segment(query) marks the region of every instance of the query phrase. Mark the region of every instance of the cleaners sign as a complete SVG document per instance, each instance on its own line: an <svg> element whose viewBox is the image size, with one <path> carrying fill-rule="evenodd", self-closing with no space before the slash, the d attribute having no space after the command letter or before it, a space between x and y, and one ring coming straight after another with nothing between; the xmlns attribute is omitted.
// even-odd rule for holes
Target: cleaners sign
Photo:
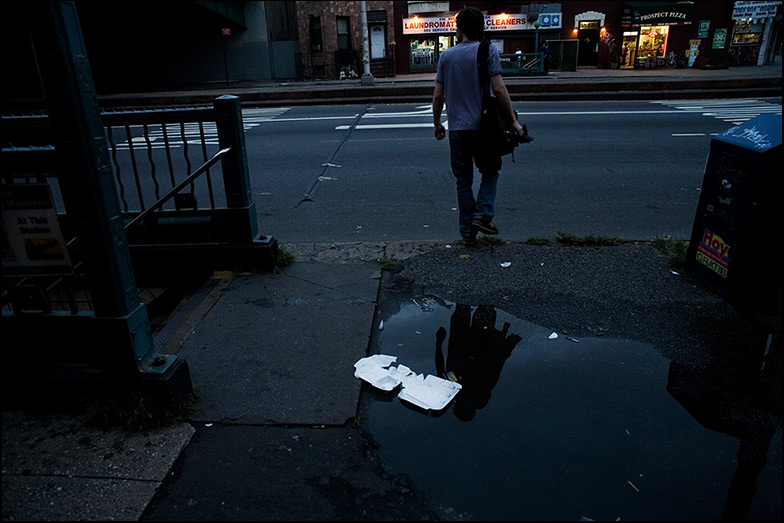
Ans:
<svg viewBox="0 0 784 523"><path fill-rule="evenodd" d="M697 262L703 265L721 277L727 279L730 261L729 254L730 246L719 236L707 228L703 231L703 236L699 244L695 258Z"/></svg>
<svg viewBox="0 0 784 523"><path fill-rule="evenodd" d="M72 274L72 268L66 245L62 235L48 184L2 185L2 267L4 275L55 275Z"/></svg>
<svg viewBox="0 0 784 523"><path fill-rule="evenodd" d="M403 34L456 33L455 16L443 16L441 17L416 17L403 19ZM499 31L532 30L536 28L524 14L497 14L495 15L485 15L485 31ZM561 13L541 13L538 18L541 29L561 29Z"/></svg>

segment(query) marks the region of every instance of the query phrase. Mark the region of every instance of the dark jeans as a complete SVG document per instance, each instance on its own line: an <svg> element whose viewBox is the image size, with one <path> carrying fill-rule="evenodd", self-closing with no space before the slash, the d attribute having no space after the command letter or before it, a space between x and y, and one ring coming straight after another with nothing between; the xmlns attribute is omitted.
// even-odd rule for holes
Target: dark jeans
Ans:
<svg viewBox="0 0 784 523"><path fill-rule="evenodd" d="M487 147L482 147L479 131L449 131L450 153L452 171L456 179L456 183L459 217L459 230L461 234L472 232L471 221L476 217L493 218L499 173L502 166L502 161L499 155L487 153ZM478 192L475 199L473 191L474 164L482 176Z"/></svg>

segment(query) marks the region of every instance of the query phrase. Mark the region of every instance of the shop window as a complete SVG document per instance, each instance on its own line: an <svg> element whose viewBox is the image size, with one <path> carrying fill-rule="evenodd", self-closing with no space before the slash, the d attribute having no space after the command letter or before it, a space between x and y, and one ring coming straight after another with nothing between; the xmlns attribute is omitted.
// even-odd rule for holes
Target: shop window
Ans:
<svg viewBox="0 0 784 523"><path fill-rule="evenodd" d="M444 51L455 44L454 36L440 36L434 37L411 38L410 42L409 63L412 70L435 70L438 58Z"/></svg>
<svg viewBox="0 0 784 523"><path fill-rule="evenodd" d="M454 36L438 36L438 56L442 53L447 49L454 45Z"/></svg>
<svg viewBox="0 0 784 523"><path fill-rule="evenodd" d="M343 50L352 50L349 17L340 16L336 18L336 23L338 42L338 49Z"/></svg>
<svg viewBox="0 0 784 523"><path fill-rule="evenodd" d="M654 58L663 58L665 52L669 26L649 26L640 28L639 44L637 56L641 59Z"/></svg>
<svg viewBox="0 0 784 523"><path fill-rule="evenodd" d="M310 36L311 52L319 52L323 50L322 43L322 33L321 22L320 17L316 16L312 16L309 21Z"/></svg>
<svg viewBox="0 0 784 523"><path fill-rule="evenodd" d="M412 38L410 44L410 64L414 67L434 65L435 61L436 51L435 47L436 43L433 39L427 38Z"/></svg>
<svg viewBox="0 0 784 523"><path fill-rule="evenodd" d="M764 25L763 23L754 23L753 20L736 20L733 32L732 43L734 45L755 44L759 44L761 41Z"/></svg>

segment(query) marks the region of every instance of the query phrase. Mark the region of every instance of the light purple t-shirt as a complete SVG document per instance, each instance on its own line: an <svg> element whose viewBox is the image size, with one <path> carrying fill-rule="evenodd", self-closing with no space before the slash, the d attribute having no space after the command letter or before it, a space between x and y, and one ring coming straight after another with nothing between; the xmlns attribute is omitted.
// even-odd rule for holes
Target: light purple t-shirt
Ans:
<svg viewBox="0 0 784 523"><path fill-rule="evenodd" d="M482 100L482 94L477 63L477 54L480 42L467 41L458 44L444 51L439 58L435 81L444 85L444 94L449 130L478 130L479 126ZM502 73L499 54L494 46L490 45L488 51L487 67L489 77Z"/></svg>

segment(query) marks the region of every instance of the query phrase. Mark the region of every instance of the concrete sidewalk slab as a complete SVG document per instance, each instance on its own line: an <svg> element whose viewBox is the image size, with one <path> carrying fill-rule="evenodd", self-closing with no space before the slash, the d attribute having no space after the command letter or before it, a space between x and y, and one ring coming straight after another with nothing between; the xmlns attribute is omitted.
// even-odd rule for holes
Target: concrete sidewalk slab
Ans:
<svg viewBox="0 0 784 523"><path fill-rule="evenodd" d="M184 423L169 427L136 433L114 428L108 430L87 427L81 418L67 415L34 415L22 412L3 412L2 471L3 521L77 521L138 520L148 503L195 432L190 424Z"/></svg>
<svg viewBox="0 0 784 523"><path fill-rule="evenodd" d="M378 290L380 273L377 263L296 263L282 270L280 274L239 274L185 341L178 355L188 361L193 383L200 395L193 421L252 424L321 424L340 425L356 415L360 384L353 376L353 363L366 355Z"/></svg>

